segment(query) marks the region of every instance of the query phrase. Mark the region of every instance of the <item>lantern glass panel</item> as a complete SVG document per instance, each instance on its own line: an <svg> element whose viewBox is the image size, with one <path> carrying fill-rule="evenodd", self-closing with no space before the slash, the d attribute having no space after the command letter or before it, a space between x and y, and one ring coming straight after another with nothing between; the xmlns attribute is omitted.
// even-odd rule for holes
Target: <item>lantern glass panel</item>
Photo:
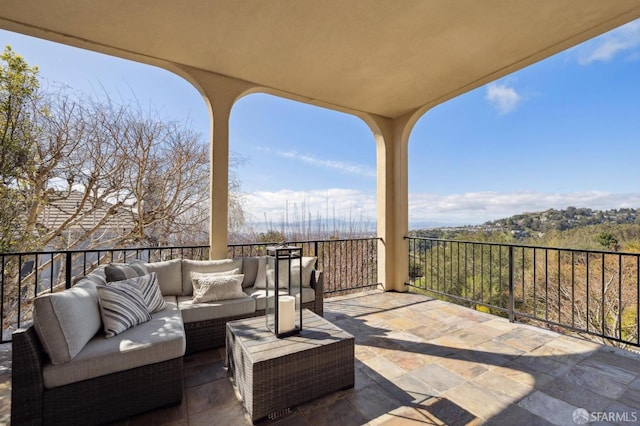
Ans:
<svg viewBox="0 0 640 426"><path fill-rule="evenodd" d="M298 333L302 328L301 296L302 292L302 276L301 265L302 249L297 246L267 246L266 295L266 328L280 337L284 337Z"/></svg>

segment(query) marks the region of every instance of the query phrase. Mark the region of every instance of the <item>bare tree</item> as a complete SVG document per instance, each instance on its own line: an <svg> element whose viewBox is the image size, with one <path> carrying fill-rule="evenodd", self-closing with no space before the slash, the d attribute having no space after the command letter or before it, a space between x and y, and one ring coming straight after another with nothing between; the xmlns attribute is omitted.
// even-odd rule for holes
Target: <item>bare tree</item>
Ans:
<svg viewBox="0 0 640 426"><path fill-rule="evenodd" d="M164 120L153 113L144 112L135 106L116 104L108 96L98 99L81 94L75 95L67 86L45 91L39 87L36 67L31 68L9 49L1 56L0 91L0 116L2 183L0 187L3 205L0 221L0 251L60 250L144 246L208 244L209 172L208 141L184 124ZM42 270L49 268L59 276L64 273L64 265L57 257L41 262L34 255L5 259L3 274L4 290L4 324L15 322L17 313L29 315L28 302L43 288L38 278ZM239 183L233 172L230 182L230 222L238 228L244 220L241 198L233 193L239 190ZM61 280L50 278L52 287ZM30 269L24 267L29 262L37 267Z"/></svg>

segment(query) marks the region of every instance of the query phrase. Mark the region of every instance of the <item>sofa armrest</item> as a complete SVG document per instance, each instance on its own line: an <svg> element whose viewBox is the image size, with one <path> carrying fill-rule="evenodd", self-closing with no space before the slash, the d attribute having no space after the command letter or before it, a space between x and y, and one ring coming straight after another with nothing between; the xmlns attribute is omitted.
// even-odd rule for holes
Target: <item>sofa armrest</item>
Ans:
<svg viewBox="0 0 640 426"><path fill-rule="evenodd" d="M312 274L310 286L315 289L315 306L314 310L317 315L323 316L323 309L324 287L324 275L322 271L318 270L314 270Z"/></svg>
<svg viewBox="0 0 640 426"><path fill-rule="evenodd" d="M43 396L44 388L42 374L42 368L48 358L44 351L33 326L23 329L19 329L12 334L12 376L11 399L11 423L15 425L42 424L43 408Z"/></svg>

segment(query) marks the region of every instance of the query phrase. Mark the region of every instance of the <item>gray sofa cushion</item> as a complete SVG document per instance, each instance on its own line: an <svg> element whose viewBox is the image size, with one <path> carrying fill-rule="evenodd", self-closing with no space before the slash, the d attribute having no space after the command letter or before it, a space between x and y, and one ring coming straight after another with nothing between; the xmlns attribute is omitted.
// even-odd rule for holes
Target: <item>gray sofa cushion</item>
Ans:
<svg viewBox="0 0 640 426"><path fill-rule="evenodd" d="M266 310L266 289L258 288L254 287L252 288L245 289L245 292L256 300L256 310ZM302 287L302 303L307 303L315 301L315 290L310 287ZM286 294L286 291L280 290L279 294ZM272 291L269 292L273 295Z"/></svg>
<svg viewBox="0 0 640 426"><path fill-rule="evenodd" d="M310 287L311 283L311 277L316 266L317 261L317 257L302 257L301 261L302 267L302 286Z"/></svg>
<svg viewBox="0 0 640 426"><path fill-rule="evenodd" d="M192 297L186 296L178 297L178 305L181 311L184 323L189 323L229 317L253 313L256 309L256 303L254 298L248 296L243 298L224 300L214 302L200 303L193 303Z"/></svg>
<svg viewBox="0 0 640 426"><path fill-rule="evenodd" d="M51 388L138 367L177 358L184 355L186 346L184 329L180 313L175 304L167 303L167 309L153 314L150 321L132 328L112 338L108 339L98 335L91 339L82 350L72 361L59 365L46 364L43 370L43 377L45 388Z"/></svg>
<svg viewBox="0 0 640 426"><path fill-rule="evenodd" d="M85 279L90 281L98 285L104 285L107 283L106 279L106 275L105 271L106 265L99 265L92 271L85 276L80 278L74 282L74 285L80 282L80 280Z"/></svg>
<svg viewBox="0 0 640 426"><path fill-rule="evenodd" d="M66 363L78 355L85 345L101 328L101 319L98 301L98 296L95 283L88 279L81 279L75 286L62 292L47 294L37 297L34 301L34 307L33 316L35 329L44 348L50 358L54 365Z"/></svg>
<svg viewBox="0 0 640 426"><path fill-rule="evenodd" d="M191 279L191 272L211 273L214 272L227 272L236 269L242 270L242 258L237 258L235 259L226 259L202 261L184 259L182 262L182 295L187 296L192 295L193 289Z"/></svg>
<svg viewBox="0 0 640 426"><path fill-rule="evenodd" d="M163 296L164 301L168 304L172 304L176 306L177 308L177 296L171 295L166 295L168 296Z"/></svg>
<svg viewBox="0 0 640 426"><path fill-rule="evenodd" d="M244 257L242 264L242 272L244 275L244 279L242 285L243 288L249 288L254 286L260 270L259 267L262 266L262 278L264 281L264 276L265 256L261 256L259 257Z"/></svg>
<svg viewBox="0 0 640 426"><path fill-rule="evenodd" d="M147 268L140 260L129 264L121 263L112 263L106 266L104 270L105 272L107 282L123 281L124 280L141 276L148 274Z"/></svg>
<svg viewBox="0 0 640 426"><path fill-rule="evenodd" d="M156 272L161 292L164 295L171 295L178 296L183 294L182 277L182 259L173 259L173 260L157 262L145 263L148 272Z"/></svg>

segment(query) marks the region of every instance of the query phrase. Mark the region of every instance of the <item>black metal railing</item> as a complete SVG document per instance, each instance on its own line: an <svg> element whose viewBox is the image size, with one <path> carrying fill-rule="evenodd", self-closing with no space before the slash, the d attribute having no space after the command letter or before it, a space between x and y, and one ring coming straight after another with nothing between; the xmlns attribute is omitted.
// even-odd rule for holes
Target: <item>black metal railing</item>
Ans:
<svg viewBox="0 0 640 426"><path fill-rule="evenodd" d="M318 259L316 268L323 271L324 277L324 295L331 295L342 294L354 291L377 287L379 284L377 276L377 246L379 238L352 238L348 239L337 239L287 242L291 244L301 247L303 256L316 256ZM229 246L229 257L257 256L266 254L266 247L275 243L250 243L246 244L234 244Z"/></svg>
<svg viewBox="0 0 640 426"><path fill-rule="evenodd" d="M207 259L209 255L209 246L183 246L177 247L130 248L30 252L10 253L0 254L0 328L2 332L2 342L9 341L11 333L22 325L31 321L32 301L36 296L45 292L59 291L70 287L80 278L100 265L112 262L125 262L135 259L150 261L168 260L177 257L195 259Z"/></svg>
<svg viewBox="0 0 640 426"><path fill-rule="evenodd" d="M2 330L2 343L10 341L12 331L31 321L31 311L33 299L39 294L58 291L69 288L79 279L100 265L115 262L126 262L136 259L147 261L157 261L181 258L198 260L209 259L209 246L192 246L140 248L105 249L8 253L0 254L0 330ZM377 238L362 238L290 242L303 248L303 256L318 256L317 268L324 272L324 289L326 295L338 294L378 287L377 272ZM266 254L266 247L274 243L252 243L248 244L233 244L228 247L229 257L254 256Z"/></svg>
<svg viewBox="0 0 640 426"><path fill-rule="evenodd" d="M452 302L461 303L480 310L508 317L511 321L526 320L558 331L567 330L594 335L620 343L640 346L638 331L640 327L640 254L491 243L410 237L409 242L409 286Z"/></svg>

